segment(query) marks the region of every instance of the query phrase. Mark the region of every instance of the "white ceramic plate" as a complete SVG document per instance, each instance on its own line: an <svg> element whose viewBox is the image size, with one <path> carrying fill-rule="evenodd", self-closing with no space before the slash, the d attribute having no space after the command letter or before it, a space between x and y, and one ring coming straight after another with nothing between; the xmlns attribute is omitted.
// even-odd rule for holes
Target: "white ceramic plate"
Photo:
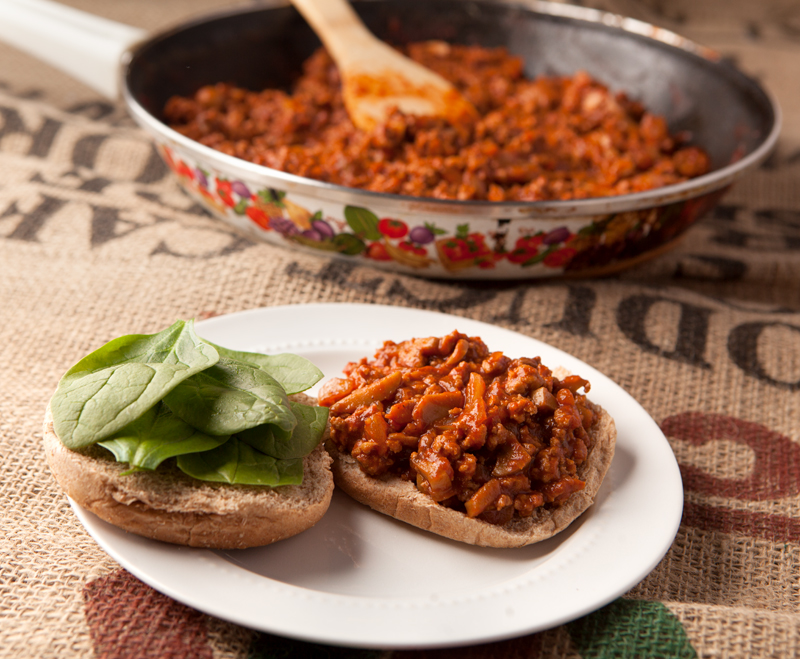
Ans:
<svg viewBox="0 0 800 659"><path fill-rule="evenodd" d="M553 347L523 335L480 322L427 311L373 305L325 304L264 308L218 317L197 324L201 336L230 348L266 352L293 352L313 360L328 377L339 375L346 362L370 355L384 340L448 334L452 329L482 337L489 347L512 356L540 356L550 368L560 365L591 380L591 398L606 408L617 423L618 439L615 457L594 505L565 531L550 540L524 548L499 550L473 547L435 536L371 511L337 492L324 519L309 531L267 547L234 551L199 550L160 543L125 533L73 504L78 517L97 542L123 567L154 588L194 608L244 626L304 640L355 647L404 648L455 646L513 637L557 626L597 609L630 589L652 570L670 547L680 523L683 499L682 483L674 455L658 426L629 394L595 369Z"/></svg>

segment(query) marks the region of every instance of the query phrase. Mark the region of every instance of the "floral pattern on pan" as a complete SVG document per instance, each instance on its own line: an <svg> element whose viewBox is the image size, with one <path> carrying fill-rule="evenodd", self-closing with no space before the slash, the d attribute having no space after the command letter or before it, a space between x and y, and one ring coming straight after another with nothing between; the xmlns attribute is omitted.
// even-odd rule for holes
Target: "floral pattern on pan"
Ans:
<svg viewBox="0 0 800 659"><path fill-rule="evenodd" d="M380 217L369 208L346 205L337 213L311 207L307 201L290 199L285 191L270 187L260 188L241 180L230 180L201 165L192 165L168 146L161 144L160 153L185 190L217 217L257 239L284 246L304 248L322 255L364 260L378 267L433 277L502 279L548 277L569 274L584 275L624 268L629 262L654 254L677 238L715 204L726 190L717 190L695 198L654 208L596 216L552 220L464 219L453 218L448 226L415 217Z"/></svg>

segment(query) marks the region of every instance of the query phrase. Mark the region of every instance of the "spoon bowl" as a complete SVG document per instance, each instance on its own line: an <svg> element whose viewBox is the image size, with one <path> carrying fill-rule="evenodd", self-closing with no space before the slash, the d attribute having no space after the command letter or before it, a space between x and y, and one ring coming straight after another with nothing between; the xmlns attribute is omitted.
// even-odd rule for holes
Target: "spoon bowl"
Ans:
<svg viewBox="0 0 800 659"><path fill-rule="evenodd" d="M361 130L369 131L384 122L395 107L407 114L442 117L454 124L477 117L477 112L470 102L464 98L452 84L439 75L404 56L372 34L345 0L292 0L293 4L309 23L326 47L337 64L342 80L344 102L353 123Z"/></svg>

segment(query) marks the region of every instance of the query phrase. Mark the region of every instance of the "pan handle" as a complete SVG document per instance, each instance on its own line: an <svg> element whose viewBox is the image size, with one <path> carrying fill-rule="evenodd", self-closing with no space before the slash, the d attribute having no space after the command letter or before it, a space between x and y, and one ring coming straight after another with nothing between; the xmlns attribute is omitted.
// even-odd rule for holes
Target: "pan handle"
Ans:
<svg viewBox="0 0 800 659"><path fill-rule="evenodd" d="M0 0L0 40L21 50L69 74L107 97L116 100L120 91L120 62L122 54L134 43L143 39L147 35L144 30L99 17L47 0Z"/></svg>

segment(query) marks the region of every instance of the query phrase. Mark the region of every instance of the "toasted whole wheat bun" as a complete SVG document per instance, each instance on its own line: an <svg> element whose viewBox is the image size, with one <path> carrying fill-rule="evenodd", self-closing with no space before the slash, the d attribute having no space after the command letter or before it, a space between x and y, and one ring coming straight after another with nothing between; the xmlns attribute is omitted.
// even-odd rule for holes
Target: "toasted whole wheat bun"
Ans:
<svg viewBox="0 0 800 659"><path fill-rule="evenodd" d="M162 465L155 471L122 475L128 468L128 464L116 462L108 451L96 445L77 452L66 448L55 434L49 405L44 420L43 440L47 461L59 485L75 502L104 520L129 532L164 542L195 547L229 549L266 545L302 532L320 520L329 507L334 486L330 468L331 459L321 444L304 459L303 485L289 485L276 488L203 482L186 476L177 467Z"/></svg>
<svg viewBox="0 0 800 659"><path fill-rule="evenodd" d="M432 498L418 490L415 484L392 475L375 478L365 474L354 458L338 451L330 440L325 445L333 459L333 474L336 485L356 500L378 511L417 527L454 540L483 547L507 548L521 547L548 539L563 530L593 503L613 458L616 440L615 424L609 414L598 405L590 404L598 419L589 431L594 443L586 461L578 468L578 475L586 484L584 489L571 495L565 503L556 508L539 508L529 518L515 518L504 525L494 525L436 503Z"/></svg>

